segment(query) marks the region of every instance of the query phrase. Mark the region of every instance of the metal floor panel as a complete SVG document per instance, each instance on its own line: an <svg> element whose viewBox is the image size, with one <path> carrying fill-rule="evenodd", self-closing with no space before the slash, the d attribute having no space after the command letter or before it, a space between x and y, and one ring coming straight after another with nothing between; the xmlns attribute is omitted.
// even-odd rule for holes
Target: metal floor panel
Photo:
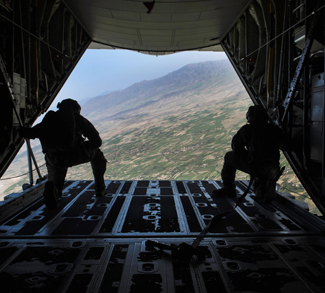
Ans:
<svg viewBox="0 0 325 293"><path fill-rule="evenodd" d="M0 250L1 256L0 277L2 292L303 292L325 292L324 278L325 272L325 245L324 238L318 237L275 237L268 239L258 239L254 237L240 238L233 237L228 239L222 238L213 239L208 238L200 244L200 249L205 250L205 258L194 257L188 262L182 262L172 252L155 249L146 249L145 240L141 238L131 239L42 239L25 241L20 239L2 241ZM159 242L167 244L181 244L179 240L162 238ZM183 239L184 242L191 243L192 239Z"/></svg>
<svg viewBox="0 0 325 293"><path fill-rule="evenodd" d="M318 218L292 204L288 205L281 198L268 205L255 198L253 193L248 194L244 202L235 210L222 218L201 243L199 248L205 256L195 256L189 261L184 261L174 252L145 246L146 239L169 245L176 246L184 242L190 244L213 216L234 206L239 197L246 190L247 182L237 182L237 198L215 198L211 196L213 190L221 187L219 181L106 181L107 195L96 199L93 181L67 181L58 209L50 211L45 207L42 195L44 184L40 184L19 197L8 201L0 207L0 272L1 292L151 292L325 292L325 253L324 222Z"/></svg>

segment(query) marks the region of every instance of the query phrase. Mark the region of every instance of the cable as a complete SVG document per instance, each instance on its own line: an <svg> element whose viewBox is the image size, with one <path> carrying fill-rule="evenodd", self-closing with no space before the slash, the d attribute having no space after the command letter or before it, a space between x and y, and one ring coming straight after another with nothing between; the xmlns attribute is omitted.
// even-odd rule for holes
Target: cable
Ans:
<svg viewBox="0 0 325 293"><path fill-rule="evenodd" d="M12 177L5 178L1 178L0 181L5 180L9 180L21 177L29 174L30 173L29 171L23 174ZM46 165L46 163L45 163L42 165L38 167L40 168ZM37 169L33 169L32 172L35 171L37 171Z"/></svg>
<svg viewBox="0 0 325 293"><path fill-rule="evenodd" d="M305 198L310 198L309 194L308 196L305 196L295 191L289 189L282 186L281 185L280 189L284 189L291 192L296 194Z"/></svg>
<svg viewBox="0 0 325 293"><path fill-rule="evenodd" d="M307 16L295 24L278 35L276 36L272 39L265 43L261 46L252 52L248 54L247 54L245 58L246 58L251 55L257 52L262 48L274 41L281 36L290 30L294 28L302 22L306 21L305 20L319 11L325 8L325 5L324 5L318 9Z"/></svg>
<svg viewBox="0 0 325 293"><path fill-rule="evenodd" d="M54 47L40 38L29 31L22 27L18 24L13 21L2 14L0 14L1 17L10 22L27 33L35 38L39 41L43 43L59 53L59 54L63 55L67 57L69 57L60 50L59 49Z"/></svg>

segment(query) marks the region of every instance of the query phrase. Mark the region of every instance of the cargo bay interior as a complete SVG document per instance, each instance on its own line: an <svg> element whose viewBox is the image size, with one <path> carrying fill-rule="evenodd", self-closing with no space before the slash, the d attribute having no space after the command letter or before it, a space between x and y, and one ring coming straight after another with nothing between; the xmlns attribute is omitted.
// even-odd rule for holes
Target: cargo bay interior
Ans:
<svg viewBox="0 0 325 293"><path fill-rule="evenodd" d="M241 205L221 219L202 241L198 247L201 253L185 260L181 259L178 248L181 243L192 244L196 237L215 215L235 206L237 199L216 199L211 196L214 189L220 188L221 183L212 180L184 181L153 180L149 181L106 181L106 197L96 199L92 181L67 180L59 208L53 214L46 209L42 195L44 182L39 182L16 197L1 203L0 279L5 292L44 292L105 292L216 292L216 287L221 292L324 292L325 258L324 221L302 209L292 200L279 195L276 201L266 204L259 201L251 191ZM0 0L1 41L0 50L1 131L0 158L0 176L7 169L24 142L17 132L20 124L32 125L39 115L46 111L87 48L113 49L118 48L133 50L146 54L160 55L189 50L208 51L225 51L253 102L263 106L274 123L286 129L294 146L285 156L317 207L324 215L324 178L325 170L324 137L324 1L281 0L191 1L104 1L62 0L38 1ZM247 187L247 181L237 181L237 191L242 194ZM149 245L148 239L167 246Z"/></svg>

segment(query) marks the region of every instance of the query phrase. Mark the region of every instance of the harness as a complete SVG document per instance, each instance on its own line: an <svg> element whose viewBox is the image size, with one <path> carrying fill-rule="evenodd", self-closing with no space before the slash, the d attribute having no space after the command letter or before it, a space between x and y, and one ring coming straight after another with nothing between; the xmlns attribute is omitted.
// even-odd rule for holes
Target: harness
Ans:
<svg viewBox="0 0 325 293"><path fill-rule="evenodd" d="M146 247L154 247L158 248L162 250L170 250L177 254L179 260L185 262L190 260L193 255L205 258L205 252L199 248L199 245L206 235L218 222L221 219L237 208L244 200L246 196L250 190L253 184L256 179L256 176L250 174L250 180L247 188L237 201L235 207L227 210L214 216L211 220L195 239L191 245L184 242L177 246L173 246L159 243L154 241L148 240L146 242ZM286 167L282 167L278 173L275 179L277 181L283 173Z"/></svg>

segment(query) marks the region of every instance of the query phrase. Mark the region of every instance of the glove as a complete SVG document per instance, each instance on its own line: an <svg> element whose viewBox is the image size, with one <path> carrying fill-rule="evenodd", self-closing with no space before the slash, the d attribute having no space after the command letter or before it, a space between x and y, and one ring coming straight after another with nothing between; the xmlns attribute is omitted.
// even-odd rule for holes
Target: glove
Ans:
<svg viewBox="0 0 325 293"><path fill-rule="evenodd" d="M21 126L18 131L20 136L28 139L32 139L36 138L32 135L32 129L28 127Z"/></svg>

